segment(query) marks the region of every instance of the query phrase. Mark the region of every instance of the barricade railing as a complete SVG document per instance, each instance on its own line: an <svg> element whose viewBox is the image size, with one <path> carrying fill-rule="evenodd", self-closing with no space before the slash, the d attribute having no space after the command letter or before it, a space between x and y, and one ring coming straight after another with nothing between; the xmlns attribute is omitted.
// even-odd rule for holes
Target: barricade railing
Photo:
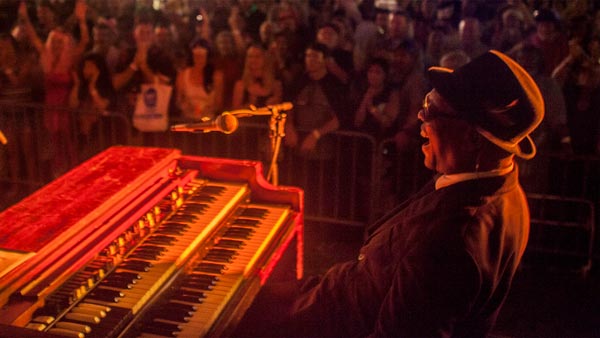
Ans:
<svg viewBox="0 0 600 338"><path fill-rule="evenodd" d="M585 278L592 268L595 233L595 207L593 203L586 199L544 194L529 193L527 197L529 204L531 216L531 224L529 240L524 259L524 266L579 273Z"/></svg>
<svg viewBox="0 0 600 338"><path fill-rule="evenodd" d="M375 181L376 165L376 143L373 137L363 133L347 131L337 131L326 136L319 142L326 142L330 147L327 152L315 157L300 155L288 147L282 146L277 164L279 184L303 187L305 194L305 212L306 218L317 221L362 226L373 220L376 199L370 197L378 194L373 190L380 187ZM206 133L142 133L138 138L143 146L171 147L180 149L184 154L254 160L260 160L263 164L265 178L271 158L270 143L268 125L241 120L239 128L234 133L226 135L218 132ZM300 134L307 131L299 130Z"/></svg>
<svg viewBox="0 0 600 338"><path fill-rule="evenodd" d="M8 136L9 144L0 148L0 182L2 186L19 187L20 193L15 198L22 198L92 156L113 145L122 144L126 145L168 147L180 149L184 154L263 161L265 172L271 157L268 125L241 120L239 129L232 134L212 133L174 133L169 131L153 133L140 132L133 129L127 115L95 111L73 110L63 107L50 107L39 104L21 105L0 105L0 129ZM345 131L338 131L324 137L332 147L326 156L317 159L307 158L293 152L287 147L283 147L278 161L279 175L279 184L298 186L305 190L306 206L305 214L307 219L325 222L362 226L373 220L378 193L373 190L380 187L375 178L377 159L377 146L374 139L367 134ZM10 201L5 199L1 207L6 207L17 200ZM52 126L51 116L57 118ZM173 119L172 124L183 122Z"/></svg>
<svg viewBox="0 0 600 338"><path fill-rule="evenodd" d="M238 130L232 134L212 133L141 133L132 128L129 117L122 114L68 109L63 107L49 107L38 104L0 105L0 127L10 142L0 148L0 187L19 186L27 194L49 182L71 168L103 150L117 144L179 148L184 154L263 161L266 172L270 157L267 123L257 123L249 119L242 119ZM395 150L393 138L378 142L368 134L346 131L337 131L326 136L331 149L317 158L306 158L283 146L279 159L279 184L299 186L305 189L307 219L360 226L370 223L422 186L433 174L423 166L423 156L417 148L410 152L399 153ZM569 156L562 154L539 154L534 160L520 164L522 182L527 192L587 199L597 206L600 194L600 161L597 156ZM171 124L182 122L174 119ZM52 112L57 120L51 120Z"/></svg>
<svg viewBox="0 0 600 338"><path fill-rule="evenodd" d="M34 191L100 151L116 144L127 144L131 142L131 128L127 117L117 113L80 110L75 110L60 106L51 106L33 103L15 104L1 104L0 105L0 129L9 142L0 148L0 186L4 191L0 207L5 207Z"/></svg>

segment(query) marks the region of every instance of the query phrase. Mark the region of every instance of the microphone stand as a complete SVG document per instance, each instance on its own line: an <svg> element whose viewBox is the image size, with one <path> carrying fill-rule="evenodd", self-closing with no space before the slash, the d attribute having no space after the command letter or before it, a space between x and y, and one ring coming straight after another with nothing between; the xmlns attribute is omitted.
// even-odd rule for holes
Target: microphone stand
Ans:
<svg viewBox="0 0 600 338"><path fill-rule="evenodd" d="M271 182L273 185L277 186L279 178L278 166L277 162L281 146L281 141L285 134L285 130L284 130L287 114L283 112L276 108L271 108L271 117L269 123L270 131L269 135L271 142L271 146L272 156L271 161L267 175L267 180Z"/></svg>

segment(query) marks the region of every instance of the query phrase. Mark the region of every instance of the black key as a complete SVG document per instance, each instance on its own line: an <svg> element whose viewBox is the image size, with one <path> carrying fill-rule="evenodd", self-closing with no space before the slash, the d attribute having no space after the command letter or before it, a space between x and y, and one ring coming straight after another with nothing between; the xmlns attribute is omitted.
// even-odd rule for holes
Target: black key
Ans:
<svg viewBox="0 0 600 338"><path fill-rule="evenodd" d="M221 194L226 190L225 187L212 185L204 185L199 191L201 192L213 194Z"/></svg>
<svg viewBox="0 0 600 338"><path fill-rule="evenodd" d="M188 286L186 287L196 288L204 290L211 290L216 283L214 280L212 280L201 278L195 278L191 275L190 275L183 280L183 282L182 286ZM192 286L193 284L197 286Z"/></svg>
<svg viewBox="0 0 600 338"><path fill-rule="evenodd" d="M241 241L228 239L221 239L214 245L223 248L228 248L239 249L245 244Z"/></svg>
<svg viewBox="0 0 600 338"><path fill-rule="evenodd" d="M183 204L180 210L184 210L185 212L202 213L207 209L209 205L205 203L201 203L193 201L191 201Z"/></svg>
<svg viewBox="0 0 600 338"><path fill-rule="evenodd" d="M170 298L173 300L175 300L189 303L202 304L204 298L198 297L193 295L179 294L178 295L174 295Z"/></svg>
<svg viewBox="0 0 600 338"><path fill-rule="evenodd" d="M148 333L170 337L176 337L177 333L180 332L180 327L177 325L159 322L154 321L149 323L142 328L142 332Z"/></svg>
<svg viewBox="0 0 600 338"><path fill-rule="evenodd" d="M144 272L149 271L152 266L151 262L139 260L128 260L121 264L119 268L136 271Z"/></svg>
<svg viewBox="0 0 600 338"><path fill-rule="evenodd" d="M212 290L214 286L211 283L207 282L187 281L185 281L180 285L184 288L191 288L189 289L208 291Z"/></svg>
<svg viewBox="0 0 600 338"><path fill-rule="evenodd" d="M178 229L174 228L160 228L154 233L165 235L168 235L179 236L181 235L186 231Z"/></svg>
<svg viewBox="0 0 600 338"><path fill-rule="evenodd" d="M124 271L118 271L110 274L108 278L120 278L128 280L135 282L135 280L141 279L140 275L134 272Z"/></svg>
<svg viewBox="0 0 600 338"><path fill-rule="evenodd" d="M104 286L113 287L124 289L131 289L133 285L131 282L124 279L106 279L102 281L100 285Z"/></svg>
<svg viewBox="0 0 600 338"><path fill-rule="evenodd" d="M169 302L161 307L162 310L166 311L170 311L171 309L176 310L180 310L187 311L190 313L192 313L197 310L197 307L193 305L186 304L174 302Z"/></svg>
<svg viewBox="0 0 600 338"><path fill-rule="evenodd" d="M203 262L199 264L194 269L194 271L196 271L208 273L213 273L220 274L226 267L222 264L208 263Z"/></svg>
<svg viewBox="0 0 600 338"><path fill-rule="evenodd" d="M231 263L232 259L227 257L211 255L206 255L204 258L205 261L207 261L219 263Z"/></svg>
<svg viewBox="0 0 600 338"><path fill-rule="evenodd" d="M180 309L170 309L168 312L161 308L161 309L153 313L152 317L159 319L163 319L183 323L189 322L189 318L193 315L193 312L187 311Z"/></svg>
<svg viewBox="0 0 600 338"><path fill-rule="evenodd" d="M215 253L222 254L235 255L236 253L236 251L234 250L219 248L211 248L209 251L209 253Z"/></svg>
<svg viewBox="0 0 600 338"><path fill-rule="evenodd" d="M124 296L124 294L119 291L112 290L108 289L104 289L99 287L99 288L94 289L87 297L93 299L109 302L117 303L118 302L120 298Z"/></svg>
<svg viewBox="0 0 600 338"><path fill-rule="evenodd" d="M242 218L238 218L231 222L232 225L244 226L251 227L257 227L260 223L260 221L255 219L248 219Z"/></svg>
<svg viewBox="0 0 600 338"><path fill-rule="evenodd" d="M169 245L176 240L176 238L171 236L161 235L153 235L147 239L146 243L150 244L154 244Z"/></svg>
<svg viewBox="0 0 600 338"><path fill-rule="evenodd" d="M241 216L251 217L258 218L264 218L268 212L268 209L260 208L245 208L240 215Z"/></svg>
<svg viewBox="0 0 600 338"><path fill-rule="evenodd" d="M195 202L199 202L214 203L216 199L214 196L206 194L195 194L190 197L189 200Z"/></svg>
<svg viewBox="0 0 600 338"><path fill-rule="evenodd" d="M175 296L187 296L196 297L200 300L206 298L205 292L188 290L183 289L179 289L172 295Z"/></svg>
<svg viewBox="0 0 600 338"><path fill-rule="evenodd" d="M210 275L199 273L193 273L189 275L186 277L192 279L205 281L214 284L219 281L219 277L214 275Z"/></svg>
<svg viewBox="0 0 600 338"><path fill-rule="evenodd" d="M137 248L136 251L139 250L150 251L162 253L163 252L167 249L166 248L161 246L151 245L144 244Z"/></svg>
<svg viewBox="0 0 600 338"><path fill-rule="evenodd" d="M195 216L191 214L176 214L169 218L170 221L180 222L191 223L196 221L198 217Z"/></svg>
<svg viewBox="0 0 600 338"><path fill-rule="evenodd" d="M173 227L185 229L188 229L189 227L187 224L178 222L166 222L161 224L161 227Z"/></svg>

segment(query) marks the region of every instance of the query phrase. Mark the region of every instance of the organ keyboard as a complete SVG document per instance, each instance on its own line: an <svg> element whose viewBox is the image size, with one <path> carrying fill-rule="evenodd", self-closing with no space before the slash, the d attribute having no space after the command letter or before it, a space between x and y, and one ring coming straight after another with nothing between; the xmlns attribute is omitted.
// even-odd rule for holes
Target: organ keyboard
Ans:
<svg viewBox="0 0 600 338"><path fill-rule="evenodd" d="M302 191L292 187L275 187L264 181L259 162L184 156L174 149L125 147L113 147L91 159L0 214L0 337L190 337L223 336L231 332L291 242L296 244L296 274L299 279L302 273Z"/></svg>

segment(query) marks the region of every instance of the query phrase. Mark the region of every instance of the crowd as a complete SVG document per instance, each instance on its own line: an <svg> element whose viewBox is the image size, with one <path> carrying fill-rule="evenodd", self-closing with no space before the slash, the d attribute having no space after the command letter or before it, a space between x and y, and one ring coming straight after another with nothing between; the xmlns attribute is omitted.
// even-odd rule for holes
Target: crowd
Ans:
<svg viewBox="0 0 600 338"><path fill-rule="evenodd" d="M579 154L598 154L600 121L600 10L596 1L480 0L325 0L321 1L265 0L147 1L39 0L3 2L0 38L0 103L39 102L51 107L117 112L133 119L143 86L153 84L170 88L166 107L169 118L184 121L196 121L214 117L224 111L289 101L295 105L287 121L285 144L310 158L321 158L330 151L325 135L339 129L365 132L380 140L394 138L397 152L410 152L420 145L418 114L425 94L430 88L424 71L431 66L456 68L492 48L507 53L529 71L541 89L546 102L546 118L534 137L540 151L567 151ZM54 159L57 167L75 153L72 145L64 141L70 132L78 129L83 143L93 135L99 117L82 116L77 122L69 119L65 110L46 108L43 124L55 149ZM0 117L0 130L17 130L9 125Z"/></svg>

